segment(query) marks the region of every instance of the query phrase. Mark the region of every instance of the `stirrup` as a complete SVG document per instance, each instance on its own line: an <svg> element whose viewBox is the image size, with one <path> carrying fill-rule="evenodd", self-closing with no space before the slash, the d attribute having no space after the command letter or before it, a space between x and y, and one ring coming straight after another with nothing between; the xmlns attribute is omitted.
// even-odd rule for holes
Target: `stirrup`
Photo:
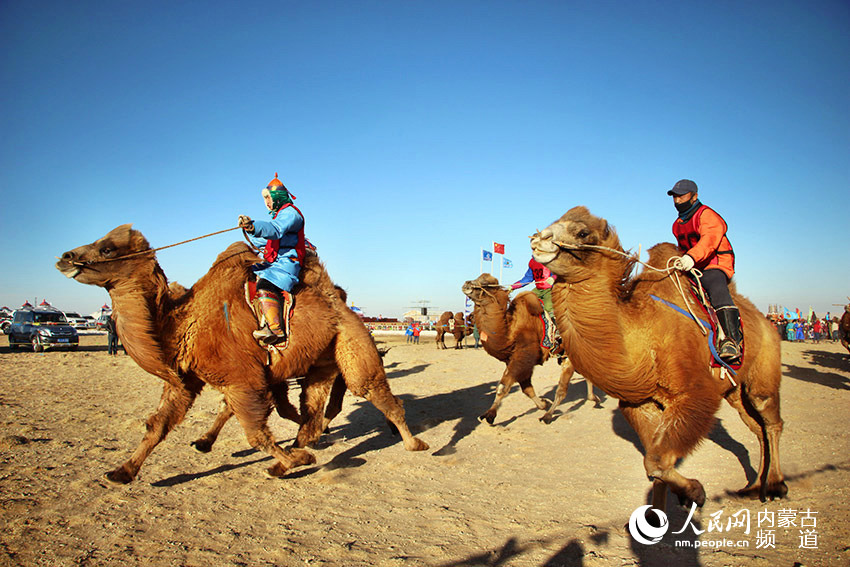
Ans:
<svg viewBox="0 0 850 567"><path fill-rule="evenodd" d="M742 354L738 345L733 341L729 339L726 339L722 341L718 350L718 357L725 362L730 364L739 362Z"/></svg>
<svg viewBox="0 0 850 567"><path fill-rule="evenodd" d="M253 331L252 335L257 341L266 346L277 344L285 340L286 336L282 334L278 335L273 332L268 325L264 325L261 329Z"/></svg>

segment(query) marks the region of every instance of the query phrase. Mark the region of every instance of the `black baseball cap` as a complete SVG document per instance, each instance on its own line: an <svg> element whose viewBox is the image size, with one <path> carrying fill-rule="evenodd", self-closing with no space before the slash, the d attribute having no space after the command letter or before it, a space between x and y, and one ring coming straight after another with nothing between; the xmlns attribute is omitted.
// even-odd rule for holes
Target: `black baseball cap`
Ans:
<svg viewBox="0 0 850 567"><path fill-rule="evenodd" d="M698 191L696 183L690 180L686 179L682 179L675 184L672 189L667 192L668 195L683 195L689 193L695 193Z"/></svg>

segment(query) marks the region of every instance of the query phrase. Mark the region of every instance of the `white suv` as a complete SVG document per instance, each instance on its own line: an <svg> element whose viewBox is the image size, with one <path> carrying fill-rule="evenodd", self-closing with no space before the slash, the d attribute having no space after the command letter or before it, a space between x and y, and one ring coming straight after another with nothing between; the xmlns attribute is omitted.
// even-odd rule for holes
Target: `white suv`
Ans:
<svg viewBox="0 0 850 567"><path fill-rule="evenodd" d="M62 312L70 325L76 328L85 328L87 324L86 319L79 314L75 312Z"/></svg>

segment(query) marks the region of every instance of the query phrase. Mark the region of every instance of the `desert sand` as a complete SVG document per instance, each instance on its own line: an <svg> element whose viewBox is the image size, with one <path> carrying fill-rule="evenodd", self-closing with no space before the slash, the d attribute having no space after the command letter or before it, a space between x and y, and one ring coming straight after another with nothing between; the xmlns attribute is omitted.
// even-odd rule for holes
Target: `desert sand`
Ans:
<svg viewBox="0 0 850 567"><path fill-rule="evenodd" d="M789 488L788 499L762 502L734 497L758 469L759 443L730 406L722 405L712 435L678 466L682 474L702 481L709 499L691 520L672 494L668 501L669 530L658 544L642 544L631 537L627 525L633 510L647 503L651 483L645 478L640 444L608 396L598 409L584 402L584 379L577 378L551 426L537 421L541 413L516 389L506 398L493 427L476 420L489 406L504 366L480 349L436 350L432 337L423 336L420 345L406 344L403 337L378 335L376 340L392 347L383 359L393 392L404 400L410 429L431 446L429 451L410 454L387 428L380 413L366 401L347 394L343 412L313 450L318 462L277 480L263 475L272 460L249 447L235 419L226 426L211 453L201 454L189 445L207 429L217 413L221 395L210 389L203 393L181 426L153 451L134 483L116 486L103 475L129 457L144 433L145 420L158 404L161 385L125 355L108 356L103 335L84 336L77 352L51 351L39 354L0 347L0 565L117 565L174 566L261 565L419 566L788 565L850 565L850 432L850 363L840 344L783 343L781 462ZM551 360L534 372L537 392L551 400L560 368ZM293 441L297 426L272 415L269 422L282 445ZM289 395L297 403L297 387Z"/></svg>

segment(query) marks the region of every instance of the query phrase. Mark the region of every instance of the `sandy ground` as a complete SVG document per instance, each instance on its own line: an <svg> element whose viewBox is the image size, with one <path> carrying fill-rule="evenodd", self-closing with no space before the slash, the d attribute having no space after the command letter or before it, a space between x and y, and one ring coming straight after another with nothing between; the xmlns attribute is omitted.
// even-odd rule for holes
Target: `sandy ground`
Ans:
<svg viewBox="0 0 850 567"><path fill-rule="evenodd" d="M625 527L633 510L647 502L650 485L644 475L640 445L608 397L598 410L583 402L584 380L575 382L558 418L549 426L538 422L539 411L517 390L507 397L493 428L476 420L492 399L503 365L477 349L437 351L430 336L413 346L396 337L377 337L393 346L384 359L393 392L404 400L411 429L432 446L428 452L407 453L371 405L348 394L343 413L316 449L317 465L297 469L286 479L269 479L262 473L272 460L248 446L235 419L226 426L212 453L200 454L188 445L212 423L221 397L212 389L202 395L183 424L155 450L131 485L112 485L103 475L126 459L143 435L145 418L157 406L161 385L125 355L107 356L104 336L85 336L79 351L35 353L0 348L0 565L345 565L509 566L612 565L850 565L850 432L850 365L838 344L783 344L782 410L786 425L782 443L782 464L790 490L788 499L764 503L736 498L728 492L743 487L757 465L759 444L729 405L722 406L711 438L680 464L680 472L703 482L709 499L691 523L705 532L697 537L687 525L687 511L669 497L669 532L655 546L636 542ZM534 373L537 391L551 400L560 368L552 360ZM269 421L282 443L290 444L297 428L273 416ZM727 524L731 517L751 519L750 527Z"/></svg>

